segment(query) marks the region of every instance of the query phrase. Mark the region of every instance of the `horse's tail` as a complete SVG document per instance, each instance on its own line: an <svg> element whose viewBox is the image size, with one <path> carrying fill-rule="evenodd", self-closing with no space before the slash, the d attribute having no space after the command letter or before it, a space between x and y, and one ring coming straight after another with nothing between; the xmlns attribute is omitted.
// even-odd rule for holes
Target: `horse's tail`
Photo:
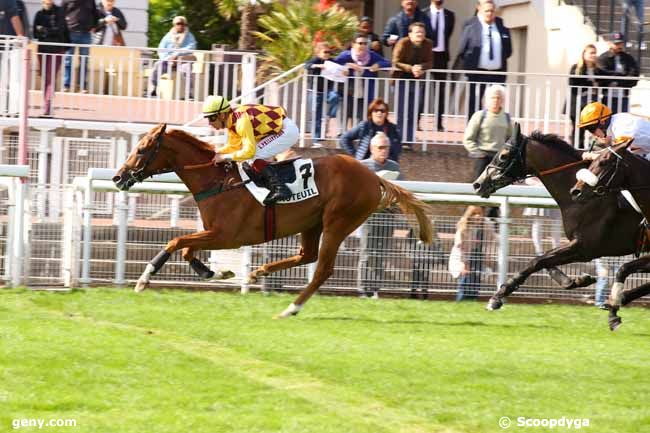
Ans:
<svg viewBox="0 0 650 433"><path fill-rule="evenodd" d="M380 204L380 208L384 209L396 204L400 207L401 211L406 214L413 214L417 218L420 229L419 238L426 243L431 243L433 239L433 227L430 219L426 213L431 211L430 206L418 199L410 192L383 178L379 178L380 183L383 190L383 195Z"/></svg>

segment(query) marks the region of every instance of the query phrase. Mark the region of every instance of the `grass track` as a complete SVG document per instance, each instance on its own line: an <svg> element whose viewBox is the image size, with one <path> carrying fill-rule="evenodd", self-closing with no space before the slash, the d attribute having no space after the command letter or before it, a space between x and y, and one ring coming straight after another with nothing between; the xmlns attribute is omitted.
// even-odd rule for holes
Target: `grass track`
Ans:
<svg viewBox="0 0 650 433"><path fill-rule="evenodd" d="M293 299L287 296L238 295L208 292L150 291L137 295L128 290L96 289L64 293L5 290L0 292L0 432L10 431L12 418L77 419L77 428L50 428L43 431L146 433L151 432L274 432L324 433L443 432L447 433L502 432L497 423L500 416L542 418L590 418L590 427L584 430L597 433L650 432L648 356L650 337L650 310L623 309L624 326L614 335L607 329L605 313L594 308L550 305L539 306L509 305L501 312L486 313L482 304L316 297L299 316L283 322L270 319ZM567 431L512 426L508 431Z"/></svg>

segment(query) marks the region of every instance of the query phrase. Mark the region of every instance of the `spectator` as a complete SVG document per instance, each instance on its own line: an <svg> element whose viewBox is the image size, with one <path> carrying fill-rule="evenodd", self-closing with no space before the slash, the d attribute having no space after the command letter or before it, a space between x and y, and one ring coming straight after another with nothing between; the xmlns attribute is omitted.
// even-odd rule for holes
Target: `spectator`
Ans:
<svg viewBox="0 0 650 433"><path fill-rule="evenodd" d="M446 254L442 250L439 239L434 234L434 240L431 244L427 244L421 241L417 236L414 229L410 228L407 233L407 256L411 261L411 278L410 297L414 299L418 297L418 290L421 299L428 299L428 291L427 289L430 284L430 275L440 263L444 263L446 259Z"/></svg>
<svg viewBox="0 0 650 433"><path fill-rule="evenodd" d="M481 4L478 15L470 19L463 31L460 43L459 56L463 62L463 68L467 70L507 72L507 59L513 54L509 29L504 26L502 21L496 20L494 3L485 1ZM468 74L466 78L470 81L469 92L468 119L477 109L477 101L481 100L485 91L486 83L505 83L507 77L503 74L490 75L478 74Z"/></svg>
<svg viewBox="0 0 650 433"><path fill-rule="evenodd" d="M389 244L393 234L393 215L388 209L372 214L361 227L361 240L360 255L358 267L358 287L361 297L372 296L375 300L378 296L379 286L385 282L384 270L385 261L388 254ZM388 158L390 144L387 136L382 132L378 132L371 141L371 157L360 162L380 176L401 179L400 168L398 163Z"/></svg>
<svg viewBox="0 0 650 433"><path fill-rule="evenodd" d="M377 83L373 78L377 78L377 71L381 68L388 68L392 63L368 48L368 39L364 36L357 33L353 39L351 49L344 51L335 58L333 62L350 67L348 74L348 89L347 118L357 121L363 117L363 108L367 103L366 101L373 101L376 90ZM354 108L356 102L356 112Z"/></svg>
<svg viewBox="0 0 650 433"><path fill-rule="evenodd" d="M47 45L48 42L53 43L69 43L70 40L65 17L62 7L54 5L53 0L42 0L42 9L37 12L34 18L33 36L39 41L37 52L38 56L39 68L42 81L43 95L43 116L51 116L51 106L56 80L62 61L62 55L67 51L65 47L53 45Z"/></svg>
<svg viewBox="0 0 650 433"><path fill-rule="evenodd" d="M581 111L584 106L599 99L598 91L597 87L601 84L601 80L597 80L597 76L604 75L603 71L598 67L597 62L596 48L593 44L589 44L584 47L580 60L572 66L569 73L572 77L569 78L570 93L567 109L572 122L574 132L571 139L575 141L576 129L576 117ZM584 143L584 130L578 130L578 143L582 146Z"/></svg>
<svg viewBox="0 0 650 433"><path fill-rule="evenodd" d="M157 92L158 80L161 74L166 74L171 75L174 69L185 75L185 94L192 98L192 62L196 59L191 50L195 50L197 46L197 42L193 34L189 31L186 18L183 16L176 16L173 20L173 26L170 30L161 40L159 44L158 51L159 60L154 66L151 77L151 89L150 96L157 96Z"/></svg>
<svg viewBox="0 0 650 433"><path fill-rule="evenodd" d="M447 69L450 57L449 52L449 41L455 25L455 13L443 7L443 0L432 0L429 8L424 12L431 24L433 39L433 69ZM445 110L445 82L448 78L446 73L438 72L433 72L433 78L440 85L434 90L438 92L437 123L437 131L443 131L442 117Z"/></svg>
<svg viewBox="0 0 650 433"><path fill-rule="evenodd" d="M10 35L25 36L25 29L23 27L16 0L0 0L0 34L5 35Z"/></svg>
<svg viewBox="0 0 650 433"><path fill-rule="evenodd" d="M312 107L311 113L312 123L312 147L322 147L320 140L324 138L322 134L322 122L324 103L325 101L328 107L327 112L326 125L329 124L329 120L336 117L340 97L337 84L320 76L323 65L326 61L331 61L331 56L332 50L327 42L318 42L315 47L315 56L305 63L305 67L310 77L308 91L308 105Z"/></svg>
<svg viewBox="0 0 650 433"><path fill-rule="evenodd" d="M389 19L385 27L382 39L383 44L390 47L396 45L399 40L407 36L410 32L410 26L414 23L424 23L425 34L428 39L432 38L432 30L430 26L430 22L422 11L418 9L416 0L401 0L401 4L402 10L396 15Z"/></svg>
<svg viewBox="0 0 650 433"><path fill-rule="evenodd" d="M630 9L634 9L637 20L637 31L639 44L643 35L644 15L644 0L622 0L623 4L620 33L624 36L624 42L627 42L629 27L629 19Z"/></svg>
<svg viewBox="0 0 650 433"><path fill-rule="evenodd" d="M473 114L465 131L463 144L468 152L470 158L474 159L474 180L480 175L496 154L511 136L512 132L512 126L509 114L502 109L506 90L500 85L491 85L485 93L485 104L486 108Z"/></svg>
<svg viewBox="0 0 650 433"><path fill-rule="evenodd" d="M449 260L449 270L454 278L459 278L456 298L457 302L467 299L474 299L478 298L481 282L481 274L483 270L483 263L487 245L496 238L484 215L484 208L477 206L469 206L458 222L451 254Z"/></svg>
<svg viewBox="0 0 650 433"><path fill-rule="evenodd" d="M372 19L367 16L363 16L360 20L357 31L360 36L366 37L369 45L369 49L383 57L383 47L381 41L379 37L376 33L372 32Z"/></svg>
<svg viewBox="0 0 650 433"><path fill-rule="evenodd" d="M127 22L121 10L114 6L115 0L103 0L99 12L99 20L95 35L95 43L99 45L120 46L124 46L125 44L122 33L127 27Z"/></svg>
<svg viewBox="0 0 650 433"><path fill-rule="evenodd" d="M99 17L99 13L93 0L63 0L62 5L65 15L66 21L70 36L70 42L73 44L86 45L79 47L79 71L77 75L80 92L87 93L89 53L88 45L91 43L91 32L95 29ZM73 59L75 52L75 47L70 47L67 50L64 62L64 91L69 91L73 90L71 86L71 79Z"/></svg>
<svg viewBox="0 0 650 433"><path fill-rule="evenodd" d="M615 33L609 43L609 50L599 56L597 64L606 76L635 77L639 77L639 67L635 59L624 50L624 40L623 35L619 33ZM604 103L611 108L613 113L628 112L629 104L629 89L633 87L637 84L638 80L618 80L614 79L607 82L607 97Z"/></svg>
<svg viewBox="0 0 650 433"><path fill-rule="evenodd" d="M379 132L383 132L389 138L390 144L388 159L398 162L401 151L401 147L400 134L395 124L388 121L389 106L381 99L375 99L369 105L367 114L368 118L343 134L340 140L341 147L349 154L360 160L365 160L370 157L370 143L373 137ZM358 140L358 143L355 149L353 142Z"/></svg>
<svg viewBox="0 0 650 433"><path fill-rule="evenodd" d="M432 41L425 38L425 24L418 22L410 24L408 37L403 38L397 43L393 52L393 64L396 69L392 73L393 78L399 78L397 88L397 126L403 134L404 141L412 144L418 124L419 116L423 111L424 105L424 85L425 71L432 68L433 62L433 48Z"/></svg>
<svg viewBox="0 0 650 433"><path fill-rule="evenodd" d="M22 26L23 32L23 36L30 37L29 27L29 19L28 19L26 6L22 0L16 0L16 13L20 20ZM10 30L9 35L18 35L12 25L9 30Z"/></svg>

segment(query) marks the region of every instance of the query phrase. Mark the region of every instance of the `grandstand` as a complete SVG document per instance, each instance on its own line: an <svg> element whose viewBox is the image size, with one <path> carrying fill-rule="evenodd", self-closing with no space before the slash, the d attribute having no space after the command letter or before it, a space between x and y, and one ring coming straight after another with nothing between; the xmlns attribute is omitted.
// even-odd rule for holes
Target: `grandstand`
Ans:
<svg viewBox="0 0 650 433"><path fill-rule="evenodd" d="M193 51L194 60L188 62L191 79L179 72L182 65L159 82L157 96L148 93L148 84L158 54L155 48L145 47L146 1L137 1L126 6L132 19L126 47L92 46L86 60L89 66L87 92L64 92L61 76L57 82L51 117L42 118L43 94L36 53L39 42L5 40L6 50L0 52L0 164L29 166L22 185L6 170L0 177L8 179L0 193L4 211L0 211L0 273L7 284L71 286L113 283L121 285L135 281L145 265L169 238L201 229L196 207L180 184L169 180L145 183L141 189L129 194L116 192L105 173L91 180L90 168L116 169L144 133L159 121L219 140L203 119L196 120L203 100L209 94L221 94L237 103L257 102L283 105L301 129L300 152L312 157L341 151L336 137L362 118L345 119L342 113L358 111L347 104L367 106L370 101L359 90L373 83L394 110L396 94L386 69L375 79L359 79L356 87L345 81L342 92L354 96L343 100L338 117L327 121L324 148L312 148L316 120L308 98L314 78L300 65L269 81L257 82L258 54L233 50ZM558 134L568 141L575 138L569 115L580 108L565 103L570 92L567 73L586 43L596 41L602 50L606 44L601 36L612 30L601 16L616 16L591 6L610 2L547 2L535 1L502 1L500 14L512 31L514 51L506 81L506 109L527 134L537 129ZM468 84L461 69L449 73L444 92L445 131L435 129L438 93L442 88L429 70L421 95L425 109L411 145L413 152L405 152L401 162L407 180L448 183L472 181L470 163L461 144L467 118ZM486 203L470 194L460 194L458 200L450 200L443 186L432 183L427 191L435 205L436 245L420 253L401 220L387 236L391 238L386 277L381 287L391 295L409 294L415 280L413 269L417 254L424 254L429 264L422 287L434 296L452 296L456 286L446 267L460 208L468 203ZM487 247L486 262L491 262L480 295L490 295L496 285L534 256L530 228L532 220L521 215L521 206L553 207L548 201L539 201L541 193L532 188L528 200L511 207L503 197L496 201L506 212L500 228L510 234ZM239 277L230 285L200 282L178 256L153 283L213 287L239 287L247 270L262 263L266 257L289 256L297 248L295 237L236 251L202 253L213 268L232 267ZM358 286L359 234L351 236L338 256L336 273L324 288L354 292ZM551 297L576 301L588 299L593 291L561 292L542 273L528 281L522 293L531 298ZM294 290L304 285L312 270L307 267L267 278L260 288ZM643 76L631 94L631 111L648 115L648 82ZM399 8L399 1L374 1L375 32L380 33L387 18ZM470 17L474 2L448 0L444 5L456 11L458 17ZM567 274L595 273L593 264L567 265ZM550 230L555 221L543 220L543 246L550 248ZM20 137L19 124L26 117L29 132ZM641 44L637 46L643 66L650 67ZM454 32L450 51L457 51L459 31ZM27 159L22 159L19 150L22 139L26 145ZM608 269L626 259L606 259ZM28 1L32 15L39 1ZM362 2L349 2L351 8L362 8ZM25 214L24 225L17 224L19 214ZM21 108L27 95L27 111Z"/></svg>

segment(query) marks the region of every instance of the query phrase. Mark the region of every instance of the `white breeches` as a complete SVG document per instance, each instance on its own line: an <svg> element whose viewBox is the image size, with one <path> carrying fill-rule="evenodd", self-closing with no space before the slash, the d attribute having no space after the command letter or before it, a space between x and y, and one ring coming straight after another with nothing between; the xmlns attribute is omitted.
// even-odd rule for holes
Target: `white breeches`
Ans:
<svg viewBox="0 0 650 433"><path fill-rule="evenodd" d="M277 134L270 135L264 138L257 143L257 147L255 159L269 159L282 152L286 151L298 141L299 137L299 130L295 123L289 118L284 118L282 130Z"/></svg>

